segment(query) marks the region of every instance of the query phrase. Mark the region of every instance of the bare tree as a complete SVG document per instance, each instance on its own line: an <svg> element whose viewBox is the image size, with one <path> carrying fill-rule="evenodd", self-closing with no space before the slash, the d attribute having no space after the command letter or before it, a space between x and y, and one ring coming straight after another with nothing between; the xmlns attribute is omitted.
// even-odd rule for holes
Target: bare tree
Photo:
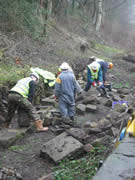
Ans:
<svg viewBox="0 0 135 180"><path fill-rule="evenodd" d="M43 34L46 34L48 20L51 16L52 12L52 0L40 0L39 4L40 2L40 6L39 13L40 18L43 28Z"/></svg>
<svg viewBox="0 0 135 180"><path fill-rule="evenodd" d="M103 0L98 0L97 5L97 10L96 14L97 14L96 22L95 27L96 25L96 31L99 31L102 21L103 13L103 7L102 9Z"/></svg>
<svg viewBox="0 0 135 180"><path fill-rule="evenodd" d="M113 3L112 4L112 0L108 0L110 1L106 0L108 1L109 7L105 9L105 12L111 11L121 6L125 3L128 1L126 0L119 0ZM106 4L106 1L105 2Z"/></svg>

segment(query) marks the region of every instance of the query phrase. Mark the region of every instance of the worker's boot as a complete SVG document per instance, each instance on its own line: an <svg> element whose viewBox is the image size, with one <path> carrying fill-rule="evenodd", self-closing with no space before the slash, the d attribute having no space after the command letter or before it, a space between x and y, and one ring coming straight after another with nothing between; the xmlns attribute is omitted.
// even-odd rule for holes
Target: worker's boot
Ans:
<svg viewBox="0 0 135 180"><path fill-rule="evenodd" d="M104 88L106 88L110 91L112 91L112 83L108 84L103 85L106 87Z"/></svg>
<svg viewBox="0 0 135 180"><path fill-rule="evenodd" d="M73 122L74 120L74 116L70 116L70 118Z"/></svg>
<svg viewBox="0 0 135 180"><path fill-rule="evenodd" d="M71 122L70 122L73 127L75 124L75 120L74 116L70 116L70 118Z"/></svg>
<svg viewBox="0 0 135 180"><path fill-rule="evenodd" d="M101 97L101 93L98 93L97 97Z"/></svg>
<svg viewBox="0 0 135 180"><path fill-rule="evenodd" d="M43 127L43 123L42 120L38 120L34 122L36 123L35 124L37 131L37 132L41 132L49 130L48 129L48 127Z"/></svg>
<svg viewBox="0 0 135 180"><path fill-rule="evenodd" d="M111 91L112 91L112 84L111 82L108 86L108 90Z"/></svg>

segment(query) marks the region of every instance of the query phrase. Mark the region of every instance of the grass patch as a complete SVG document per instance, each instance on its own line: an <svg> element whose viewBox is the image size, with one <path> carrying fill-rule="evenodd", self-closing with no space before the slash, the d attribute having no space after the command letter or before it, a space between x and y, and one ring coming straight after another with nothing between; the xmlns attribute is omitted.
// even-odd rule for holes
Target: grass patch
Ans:
<svg viewBox="0 0 135 180"><path fill-rule="evenodd" d="M99 54L98 58L102 59L107 62L112 62L112 59L108 58L109 57L101 56Z"/></svg>
<svg viewBox="0 0 135 180"><path fill-rule="evenodd" d="M103 51L109 53L107 52L114 53L123 53L123 50L118 49L114 48L101 44L96 43L95 45L95 49L98 50Z"/></svg>
<svg viewBox="0 0 135 180"><path fill-rule="evenodd" d="M113 86L113 88L130 88L130 85L131 84L122 82L118 83L112 82Z"/></svg>
<svg viewBox="0 0 135 180"><path fill-rule="evenodd" d="M76 180L74 179L81 180L91 180L94 175L96 174L100 159L101 160L103 160L103 155L105 151L106 148L103 146L99 146L101 147L97 147L93 148L93 150L85 156L79 159L75 160L70 160L68 159L61 161L60 165L55 169L55 180Z"/></svg>
<svg viewBox="0 0 135 180"><path fill-rule="evenodd" d="M23 151L29 149L29 145L22 145L24 146L18 145L14 145L16 146L12 146L8 148L8 150L15 151Z"/></svg>

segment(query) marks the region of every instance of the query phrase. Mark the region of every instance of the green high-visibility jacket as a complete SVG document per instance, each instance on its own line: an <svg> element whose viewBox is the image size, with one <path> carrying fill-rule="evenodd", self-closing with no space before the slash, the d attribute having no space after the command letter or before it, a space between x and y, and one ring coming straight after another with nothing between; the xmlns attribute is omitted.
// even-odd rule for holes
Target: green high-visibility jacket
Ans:
<svg viewBox="0 0 135 180"><path fill-rule="evenodd" d="M51 87L55 85L56 78L54 74L48 71L46 71L37 67L38 68L31 68L30 70L33 72L35 72L44 78L44 83L46 83L50 86L48 87Z"/></svg>

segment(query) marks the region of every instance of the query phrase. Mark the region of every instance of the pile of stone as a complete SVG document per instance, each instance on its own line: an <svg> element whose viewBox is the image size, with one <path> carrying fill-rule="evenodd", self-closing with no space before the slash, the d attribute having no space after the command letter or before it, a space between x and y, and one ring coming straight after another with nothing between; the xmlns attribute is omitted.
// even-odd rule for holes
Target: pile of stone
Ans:
<svg viewBox="0 0 135 180"><path fill-rule="evenodd" d="M14 179L15 180L22 180L23 179L21 175L14 169L13 168L9 168L3 167L4 168L0 168L0 180Z"/></svg>

